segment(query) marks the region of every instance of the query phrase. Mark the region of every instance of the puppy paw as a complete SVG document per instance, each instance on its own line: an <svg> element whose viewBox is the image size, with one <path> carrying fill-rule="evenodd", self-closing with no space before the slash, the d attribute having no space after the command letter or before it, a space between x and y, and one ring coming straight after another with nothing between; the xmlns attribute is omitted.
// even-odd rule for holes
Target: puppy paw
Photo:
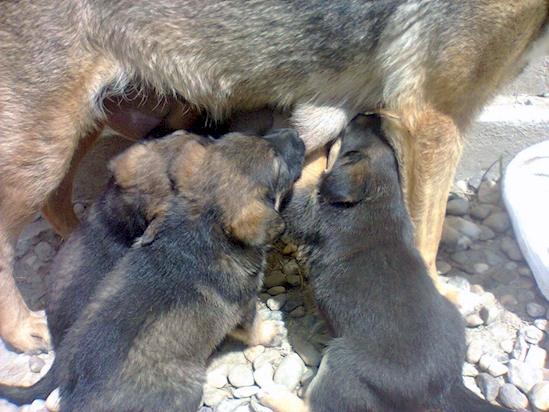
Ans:
<svg viewBox="0 0 549 412"><path fill-rule="evenodd" d="M286 332L283 322L279 321L269 320L263 320L254 328L254 332L252 340L252 345L261 345L269 347L276 347L281 345Z"/></svg>
<svg viewBox="0 0 549 412"><path fill-rule="evenodd" d="M262 389L257 395L258 400L262 405L271 409L275 412L304 412L308 411L306 403L296 395L292 393L284 386L274 384Z"/></svg>
<svg viewBox="0 0 549 412"><path fill-rule="evenodd" d="M10 345L17 350L24 352L40 352L49 350L51 347L51 342L45 314L45 311L35 312L27 311L10 330L2 331L2 338Z"/></svg>

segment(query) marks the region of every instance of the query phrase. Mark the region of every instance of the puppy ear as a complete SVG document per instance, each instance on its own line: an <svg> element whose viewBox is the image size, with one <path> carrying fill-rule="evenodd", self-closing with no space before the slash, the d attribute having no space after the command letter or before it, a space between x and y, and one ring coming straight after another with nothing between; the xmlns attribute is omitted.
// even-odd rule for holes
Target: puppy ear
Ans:
<svg viewBox="0 0 549 412"><path fill-rule="evenodd" d="M230 235L241 242L251 246L263 246L272 242L284 232L285 228L284 220L280 216L273 208L269 207L261 201L256 200L241 208L229 221L227 225L227 229Z"/></svg>
<svg viewBox="0 0 549 412"><path fill-rule="evenodd" d="M353 165L343 165L333 169L325 175L321 182L319 190L319 194L321 198L332 204L338 203L347 204L353 204L357 203L365 198L366 192L365 183Z"/></svg>
<svg viewBox="0 0 549 412"><path fill-rule="evenodd" d="M180 154L175 159L170 171L179 191L186 190L192 177L198 171L203 161L207 150L205 146L195 140L190 140L185 142L180 149Z"/></svg>

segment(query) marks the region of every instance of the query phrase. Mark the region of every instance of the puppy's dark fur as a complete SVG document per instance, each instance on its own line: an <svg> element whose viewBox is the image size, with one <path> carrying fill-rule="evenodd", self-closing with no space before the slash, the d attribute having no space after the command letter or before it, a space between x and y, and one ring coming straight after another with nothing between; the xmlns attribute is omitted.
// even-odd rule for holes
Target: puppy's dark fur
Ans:
<svg viewBox="0 0 549 412"><path fill-rule="evenodd" d="M250 329L250 335L262 333L255 318L255 301L262 281L266 246L284 230L284 224L275 207L299 176L304 154L304 146L294 131L285 129L263 138L233 134L207 146L191 141L174 161L170 171L177 192L149 242L136 248L129 248L130 241L125 242L126 254L97 285L88 302L75 298L84 308L60 344L55 363L46 377L29 389L0 387L0 396L22 404L45 395L60 385L61 411L180 411L196 412L201 400L206 360L223 338L239 324ZM249 336L254 343L269 344L272 335Z"/></svg>
<svg viewBox="0 0 549 412"><path fill-rule="evenodd" d="M83 302L87 302L94 292L97 285L134 243L146 241L152 234L154 228L165 214L174 193L168 172L168 168L176 154L181 152L190 141L207 144L207 138L182 132L177 132L165 138L137 144L129 148L110 162L109 166L112 176L107 188L100 198L91 208L85 220L64 244L54 260L48 279L47 312L49 326L54 348L58 347L65 333L79 316L83 308Z"/></svg>
<svg viewBox="0 0 549 412"><path fill-rule="evenodd" d="M403 200L395 158L389 145L384 142L379 117L360 115L354 119L342 134L341 147L332 169L322 176L317 190L303 190L296 192L285 211L288 225L295 234L311 246L311 281L319 308L328 321L335 337L328 347L318 373L307 392L307 403L300 406L313 412L398 412L434 410L449 412L484 412L504 410L477 397L464 387L460 377L465 353L464 325L460 315L453 305L438 293L414 244L413 228ZM286 401L273 397L267 402L277 410L290 410L282 404Z"/></svg>

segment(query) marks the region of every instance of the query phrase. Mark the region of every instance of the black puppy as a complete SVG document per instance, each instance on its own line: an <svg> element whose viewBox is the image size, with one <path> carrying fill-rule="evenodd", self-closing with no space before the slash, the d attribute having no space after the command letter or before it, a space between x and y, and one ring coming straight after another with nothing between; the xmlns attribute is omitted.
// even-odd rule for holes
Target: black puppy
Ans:
<svg viewBox="0 0 549 412"><path fill-rule="evenodd" d="M284 230L284 223L277 210L281 200L299 176L304 154L304 145L293 130L285 129L262 138L233 134L206 146L190 141L174 161L170 173L177 193L149 243L130 249L97 286L92 296L61 342L54 365L43 379L29 388L0 387L0 396L17 403L25 403L44 396L60 385L61 411L115 411L119 412L160 411L196 412L201 401L206 361L214 349L228 333L240 324L248 331L248 339L254 344L269 344L279 330L272 324L259 322L255 316L255 303L262 280L267 246Z"/></svg>
<svg viewBox="0 0 549 412"><path fill-rule="evenodd" d="M376 116L358 115L341 135L341 146L332 168L320 178L319 186L296 190L284 213L289 227L295 235L311 247L310 266L311 282L318 306L333 331L334 339L328 346L317 375L309 387L305 402L290 394L273 391L262 396L262 401L276 411L349 412L416 412L430 410L449 412L486 412L503 410L479 398L463 386L461 375L465 352L464 326L461 316L453 305L438 293L414 244L413 228L403 200L395 158L390 146L384 141L380 119Z"/></svg>
<svg viewBox="0 0 549 412"><path fill-rule="evenodd" d="M109 162L109 168L112 175L107 187L97 202L93 204L86 218L73 234L65 242L55 258L48 276L47 304L46 309L53 347L57 349L65 333L78 317L89 298L94 292L97 285L132 245L143 243L153 236L153 229L161 221L174 194L168 171L174 156L181 152L189 141L207 144L209 139L200 136L179 131L161 139L135 144Z"/></svg>

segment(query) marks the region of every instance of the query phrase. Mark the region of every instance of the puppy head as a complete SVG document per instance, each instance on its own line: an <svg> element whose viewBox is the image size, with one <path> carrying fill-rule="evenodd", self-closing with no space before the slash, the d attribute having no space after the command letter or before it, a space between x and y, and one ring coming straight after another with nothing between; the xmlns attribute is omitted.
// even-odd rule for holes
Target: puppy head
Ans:
<svg viewBox="0 0 549 412"><path fill-rule="evenodd" d="M385 195L388 191L399 190L397 166L392 148L385 141L380 118L376 115L357 115L340 135L340 145L334 146L334 150L338 150L337 154L330 156L331 162L329 171L322 177L319 189L319 197L331 204L352 205L365 200L375 199Z"/></svg>
<svg viewBox="0 0 549 412"><path fill-rule="evenodd" d="M284 231L284 222L278 213L281 201L290 190L293 184L300 176L305 150L303 142L299 138L296 131L289 129L279 129L261 138L237 133L231 133L206 147L192 156L195 166L180 167L175 174L183 195L192 199L201 211L215 210L224 231L236 241L252 246L261 246L270 243Z"/></svg>

